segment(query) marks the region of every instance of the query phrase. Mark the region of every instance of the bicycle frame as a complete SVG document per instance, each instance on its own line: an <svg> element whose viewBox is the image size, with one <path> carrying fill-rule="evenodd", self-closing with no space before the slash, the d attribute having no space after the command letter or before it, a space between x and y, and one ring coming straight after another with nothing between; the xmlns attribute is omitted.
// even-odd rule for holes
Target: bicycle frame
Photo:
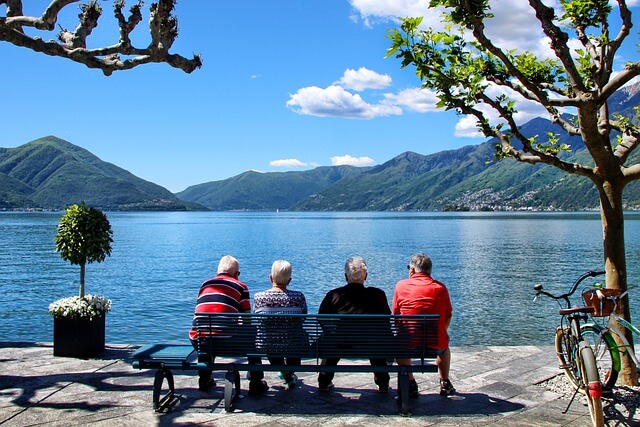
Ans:
<svg viewBox="0 0 640 427"><path fill-rule="evenodd" d="M571 307L570 296L574 294L581 282L587 278L604 274L604 271L589 271L578 278L571 287L569 291L561 295L554 295L544 290L540 283L534 287L535 293L534 302L541 294L560 302L565 302L565 308L560 308L559 313L561 317L560 325L556 328L555 345L560 365L568 379L576 389L564 412L568 410L578 392L583 393L586 397L592 422L596 426L604 426L604 414L602 408L602 397L603 385L600 379L597 363L592 347L585 339L582 333L581 323L589 319L588 315L595 313L595 306Z"/></svg>
<svg viewBox="0 0 640 427"><path fill-rule="evenodd" d="M632 324L618 315L616 311L618 300L628 293L628 290L619 297L605 297L614 301L614 308L608 317L607 326L603 326L599 323L593 320L592 324L597 327L599 331L596 343L599 346L603 339L604 339L609 349L622 354L628 353L635 365L638 366L639 362L635 350L631 345L624 334L616 325L616 322L636 335L640 336L640 330ZM610 331L616 335L621 342L621 346L614 340L606 340L606 334ZM619 367L619 361L614 361L617 362Z"/></svg>

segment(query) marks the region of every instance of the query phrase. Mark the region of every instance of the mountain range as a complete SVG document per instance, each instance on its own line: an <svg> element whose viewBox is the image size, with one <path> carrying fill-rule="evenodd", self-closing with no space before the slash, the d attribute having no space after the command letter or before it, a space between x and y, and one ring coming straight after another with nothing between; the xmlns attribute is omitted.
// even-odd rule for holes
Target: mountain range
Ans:
<svg viewBox="0 0 640 427"><path fill-rule="evenodd" d="M84 201L89 205L110 210L186 210L196 205L180 200L165 188L137 177L127 171L112 164L103 161L86 150L54 136L49 136L28 143L16 148L0 148L0 209L62 209L72 204Z"/></svg>
<svg viewBox="0 0 640 427"><path fill-rule="evenodd" d="M551 166L523 164L511 159L497 161L494 156L496 141L490 140L479 144L427 155L405 152L382 164L372 167L332 166L303 171L262 173L251 171L223 180L194 185L175 195L160 186L142 179L117 166L103 161L86 150L54 136L48 136L14 148L0 148L0 209L61 209L71 204L82 202L107 210L192 210L197 209L259 211L290 210L305 211L527 210L573 210L598 209L597 193L592 183L584 177L567 174ZM609 111L625 115L638 124L636 108L640 103L640 84L623 88L610 98ZM580 138L573 137L560 140L571 146L571 152L566 155L566 160L588 163L590 159ZM545 119L537 118L521 126L525 136L542 135L554 131L554 125ZM634 182L625 189L624 200L626 209L640 209L640 183ZM638 162L638 154L628 161Z"/></svg>

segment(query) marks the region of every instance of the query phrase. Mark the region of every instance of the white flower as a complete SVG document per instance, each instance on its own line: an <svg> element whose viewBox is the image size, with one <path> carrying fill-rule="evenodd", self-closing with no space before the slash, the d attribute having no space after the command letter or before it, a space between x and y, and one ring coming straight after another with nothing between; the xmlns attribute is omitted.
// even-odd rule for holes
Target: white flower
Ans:
<svg viewBox="0 0 640 427"><path fill-rule="evenodd" d="M85 297L81 298L77 296L73 297L63 298L54 302L49 305L49 312L56 318L62 317L75 318L81 317L92 318L100 316L111 310L111 302L109 299L95 295L85 295Z"/></svg>

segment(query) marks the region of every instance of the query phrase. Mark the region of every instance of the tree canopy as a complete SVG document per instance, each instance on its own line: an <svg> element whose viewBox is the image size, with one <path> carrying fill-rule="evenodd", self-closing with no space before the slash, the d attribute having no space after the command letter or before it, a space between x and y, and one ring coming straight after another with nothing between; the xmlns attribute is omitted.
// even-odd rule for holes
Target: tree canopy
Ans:
<svg viewBox="0 0 640 427"><path fill-rule="evenodd" d="M400 58L402 67L413 66L425 89L432 90L438 95L439 107L475 117L478 128L485 136L497 138L496 155L499 160L508 157L531 164L543 163L590 179L598 189L603 227L603 259L609 288L625 290L627 286L622 193L627 183L640 178L640 163L634 163L630 156L640 143L637 107L634 118L609 114L608 101L613 94L640 74L640 61L629 61L616 71L615 61L633 26L632 13L626 1L618 0L611 6L609 0L560 0L557 9L540 0L529 0L530 20L519 25L537 25L550 48L544 54L516 50L496 44L486 31L493 17L490 0L430 0L430 8L436 8L443 13L444 29L422 28L422 17L402 19L401 28L391 30L388 36L392 43L386 55ZM527 101L542 108L552 122L560 126L565 135L581 137L590 156L588 162L580 163L569 160L566 154L572 147L563 143L560 134L525 137L517 120L518 107ZM637 383L637 371L631 367L627 356L625 372L627 383ZM625 318L630 319L628 296L622 303Z"/></svg>

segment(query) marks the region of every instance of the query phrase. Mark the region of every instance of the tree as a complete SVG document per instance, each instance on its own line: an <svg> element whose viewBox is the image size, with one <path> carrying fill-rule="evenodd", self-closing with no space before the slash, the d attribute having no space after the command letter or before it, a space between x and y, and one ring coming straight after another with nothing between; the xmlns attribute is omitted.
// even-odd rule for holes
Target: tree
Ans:
<svg viewBox="0 0 640 427"><path fill-rule="evenodd" d="M58 224L58 231L55 237L56 251L60 252L62 259L80 267L80 276L79 299L84 298L85 270L87 263L104 261L106 257L111 255L112 232L110 224L105 214L98 209L87 206L84 202L80 205L73 205L68 208Z"/></svg>
<svg viewBox="0 0 640 427"><path fill-rule="evenodd" d="M150 5L149 27L151 40L147 47L140 48L134 47L130 38L132 32L142 20L143 1L139 0L130 9L130 15L126 19L123 11L125 0L114 0L114 12L119 28L119 41L113 45L99 48L88 48L87 39L98 25L98 21L102 14L102 9L97 0L91 0L87 3L80 5L79 23L74 30L68 30L61 27L57 40L46 41L39 37L28 35L28 27L42 31L54 31L60 13L63 9L80 0L52 0L40 17L23 15L23 0L0 0L0 4L6 4L6 17L0 17L0 40L50 55L66 58L93 68L101 69L108 77L113 71L130 69L142 64L157 62L163 62L189 73L202 66L200 55L195 55L191 60L176 54L170 54L169 51L178 35L178 22L176 17L172 15L176 0L161 0ZM123 60L122 55L128 57Z"/></svg>
<svg viewBox="0 0 640 427"><path fill-rule="evenodd" d="M640 128L630 119L609 114L607 103L610 96L640 74L640 62L627 63L618 73L613 70L614 58L629 35L632 25L631 11L624 0L617 0L617 16L607 0L561 0L557 11L540 0L528 0L536 19L529 25L538 25L550 43L550 57L540 57L529 51L512 51L497 45L486 35L485 26L493 16L489 0L430 0L430 8L443 7L444 30L420 29L422 18L404 18L399 29L391 30L388 36L392 42L386 57L394 55L402 60L402 67L414 66L424 88L434 90L439 98L439 107L476 117L479 130L486 136L497 138L496 155L499 160L508 157L531 164L543 163L590 179L598 190L603 230L603 248L607 287L625 291L627 286L624 233L623 192L626 185L640 177L640 164L631 164L630 155L640 142ZM523 100L535 103L544 108L552 122L559 125L566 135L580 135L594 164L580 164L567 161L566 152L572 148L559 142L559 134L528 138L523 135L515 118L517 104ZM637 372L629 357L625 355L620 379L628 384L637 384ZM628 296L621 303L624 318L630 320ZM572 51L570 43L572 36L582 47ZM632 342L631 332L627 331L627 338ZM571 116L562 113L568 110Z"/></svg>

